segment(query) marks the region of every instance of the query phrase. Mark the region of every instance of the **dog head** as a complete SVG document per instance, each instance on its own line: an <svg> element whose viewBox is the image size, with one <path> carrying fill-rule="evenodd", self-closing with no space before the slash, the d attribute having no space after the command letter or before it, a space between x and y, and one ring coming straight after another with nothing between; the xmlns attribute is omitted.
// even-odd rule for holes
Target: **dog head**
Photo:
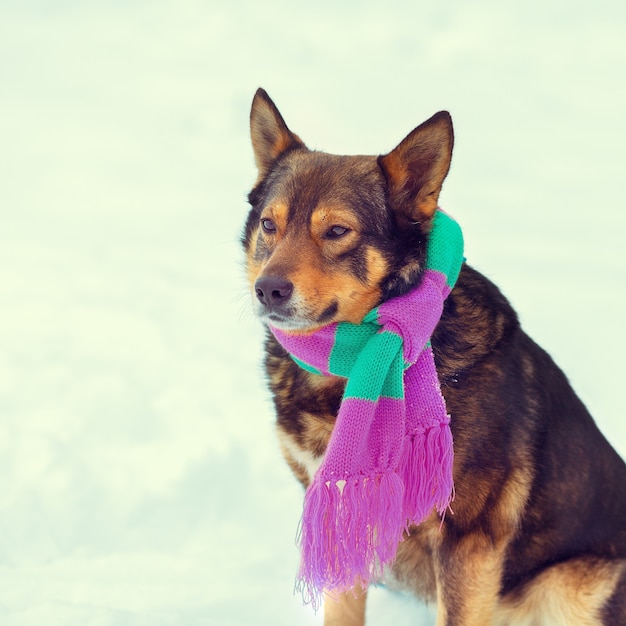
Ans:
<svg viewBox="0 0 626 626"><path fill-rule="evenodd" d="M405 293L418 283L425 262L426 242L442 185L449 169L453 144L452 122L448 112L440 112L416 128L390 153L380 156L340 156L309 150L298 136L289 129L278 110L265 91L259 88L253 100L250 119L253 150L258 171L257 181L249 196L251 206L243 236L248 279L256 314L264 321L284 330L307 332L336 321L360 322L367 312L384 300Z"/></svg>

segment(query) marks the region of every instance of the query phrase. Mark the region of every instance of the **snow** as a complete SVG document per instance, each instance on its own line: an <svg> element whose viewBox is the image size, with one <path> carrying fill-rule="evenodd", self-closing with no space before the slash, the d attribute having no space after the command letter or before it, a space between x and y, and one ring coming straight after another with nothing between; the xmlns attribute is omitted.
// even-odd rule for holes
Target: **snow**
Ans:
<svg viewBox="0 0 626 626"><path fill-rule="evenodd" d="M452 111L457 139L453 165L441 203L464 225L469 261L495 280L512 300L530 334L555 356L617 450L626 455L625 400L621 389L626 348L623 237L626 213L620 185L626 160L625 4L609 0L594 4L532 0L514 7L494 0L459 1L425 7L413 2L318 2L307 7L282 0L217 2L5 1L0 7L0 432L0 622L4 625L212 625L322 623L292 592L298 557L294 542L302 494L279 455L260 365L262 331L251 315L238 241L246 210L245 196L255 176L247 129L249 106L256 86L266 87L290 125L311 147L346 153L387 152L419 123L441 108ZM369 610L369 624L433 623L433 613L412 599L375 588Z"/></svg>

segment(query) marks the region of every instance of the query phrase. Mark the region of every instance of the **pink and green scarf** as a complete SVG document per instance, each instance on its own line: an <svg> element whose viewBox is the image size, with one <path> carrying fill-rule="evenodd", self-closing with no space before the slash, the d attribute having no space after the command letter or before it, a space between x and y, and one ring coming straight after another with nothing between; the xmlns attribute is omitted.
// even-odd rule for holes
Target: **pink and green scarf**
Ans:
<svg viewBox="0 0 626 626"><path fill-rule="evenodd" d="M448 416L436 371L430 339L442 313L444 301L456 282L463 260L463 239L459 225L441 210L436 211L428 242L426 266L421 282L411 292L383 303L368 313L360 324L334 323L307 335L289 333L270 327L273 334L301 367L316 374L339 376L348 380L325 457L306 492L299 536L302 558L298 581L306 600L318 606L322 591L347 590L357 585L364 586L382 574L383 568L393 562L398 544L409 525L419 524L435 509L443 515L453 497L452 461L453 445Z"/></svg>

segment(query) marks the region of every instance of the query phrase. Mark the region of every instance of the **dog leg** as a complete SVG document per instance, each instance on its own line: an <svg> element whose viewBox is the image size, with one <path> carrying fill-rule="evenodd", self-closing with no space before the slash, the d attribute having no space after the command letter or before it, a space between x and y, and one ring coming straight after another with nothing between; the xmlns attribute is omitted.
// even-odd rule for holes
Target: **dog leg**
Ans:
<svg viewBox="0 0 626 626"><path fill-rule="evenodd" d="M334 593L325 595L324 606L324 626L364 626L365 622L365 613L366 591L359 587L350 591L338 594Z"/></svg>
<svg viewBox="0 0 626 626"><path fill-rule="evenodd" d="M607 560L590 557L583 557L561 563L546 569L523 588L502 599L496 625L501 626L512 624L548 624L552 626L565 626L572 624L579 626L617 626L626 624L626 599L623 594L626 589L626 560Z"/></svg>
<svg viewBox="0 0 626 626"><path fill-rule="evenodd" d="M441 546L437 559L437 597L438 603L437 626L486 626L492 624L498 602L504 549L507 543L494 544L491 539L481 534L472 534L464 538L455 545Z"/></svg>

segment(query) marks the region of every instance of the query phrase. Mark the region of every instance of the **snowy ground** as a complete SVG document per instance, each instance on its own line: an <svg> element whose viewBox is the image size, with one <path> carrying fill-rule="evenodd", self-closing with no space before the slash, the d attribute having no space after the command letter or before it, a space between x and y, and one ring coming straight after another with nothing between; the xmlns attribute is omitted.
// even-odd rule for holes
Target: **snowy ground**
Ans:
<svg viewBox="0 0 626 626"><path fill-rule="evenodd" d="M256 86L265 86L294 130L313 147L351 154L389 151L413 127L443 107L452 111L457 137L455 159L441 202L464 226L469 260L499 283L515 304L528 331L556 357L618 451L626 455L626 401L623 393L625 290L623 170L626 164L625 4L620 0L586 3L534 0L516 4L490 0L445 3L321 1L309 5L278 0L107 2L2 0L0 12L0 625L201 626L321 624L291 591L298 556L293 543L302 494L279 457L273 437L272 414L259 369L261 330L250 315L237 242L254 173L247 128L248 108ZM375 589L370 624L432 624L432 614L413 600Z"/></svg>

